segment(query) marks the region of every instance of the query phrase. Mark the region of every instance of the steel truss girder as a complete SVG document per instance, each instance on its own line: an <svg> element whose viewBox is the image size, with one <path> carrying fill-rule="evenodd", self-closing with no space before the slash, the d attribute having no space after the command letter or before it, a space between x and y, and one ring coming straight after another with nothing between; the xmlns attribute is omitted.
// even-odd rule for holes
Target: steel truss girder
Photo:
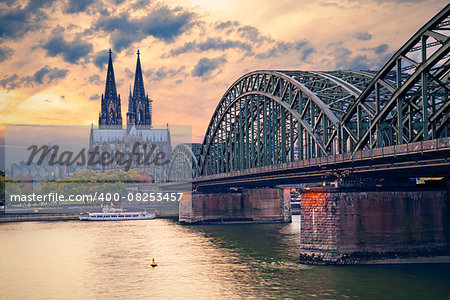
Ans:
<svg viewBox="0 0 450 300"><path fill-rule="evenodd" d="M200 146L200 144L189 144L183 143L177 145L173 150L170 158L169 163L166 179L168 181L178 181L191 180L194 174L198 167L198 158L195 154L195 148Z"/></svg>
<svg viewBox="0 0 450 300"><path fill-rule="evenodd" d="M437 138L450 135L449 73L450 69L448 32L450 25L448 5L425 25L403 46L394 55L379 72L367 71L339 71L317 72L295 71L255 71L244 75L231 85L217 105L204 138L198 162L197 176L224 173L230 171L328 155L333 153L352 152L365 148L380 147Z"/></svg>
<svg viewBox="0 0 450 300"><path fill-rule="evenodd" d="M371 115L364 113L360 116L365 122L356 123L356 127L349 131L353 134L359 132L357 141L353 140L348 151L355 151L365 148L371 148L438 138L449 134L448 122L449 70L448 54L450 45L448 35L450 6L448 5L426 24L403 45L376 75L371 82L354 103L342 121L342 128L348 128L350 123L353 123L364 106L371 103L377 107L376 115ZM389 89L388 99L380 99L378 93L388 80L395 89ZM352 138L343 133L343 139Z"/></svg>
<svg viewBox="0 0 450 300"><path fill-rule="evenodd" d="M208 174L244 168L253 164L252 159L256 159L250 150L238 149L233 144L238 142L238 137L242 136L244 142L255 139L253 135L249 138L251 128L257 127L254 122L263 122L272 116L268 113L264 117L260 112L248 106L257 107L255 103L251 104L248 101L273 101L277 105L269 104L270 107L276 109L277 119L271 123L278 125L280 121L287 122L288 132L283 132L279 145L284 148L280 151L290 156L280 160L285 161L294 160L293 156L294 147L302 146L300 158L307 158L326 155L330 153L338 153L339 124L345 111L356 98L359 91L359 86L368 84L370 80L367 74L362 75L348 71L338 73L324 72L276 71L256 71L247 74L238 79L226 92L219 103L214 113L204 139L199 167L199 174ZM260 146L244 146L255 151L260 155L263 150L264 145L269 146L262 141ZM263 166L276 158L263 157L258 159ZM347 82L338 77L344 75L354 78L352 82ZM238 155L245 161L237 165L234 161ZM266 124L260 124L259 131L270 125ZM304 150L303 141L311 148ZM246 105L236 105L242 101L247 101ZM280 130L286 130L285 123ZM287 133L295 136L285 137ZM265 137L267 144L270 137ZM238 120L246 120L245 124ZM249 126L250 119L253 125Z"/></svg>

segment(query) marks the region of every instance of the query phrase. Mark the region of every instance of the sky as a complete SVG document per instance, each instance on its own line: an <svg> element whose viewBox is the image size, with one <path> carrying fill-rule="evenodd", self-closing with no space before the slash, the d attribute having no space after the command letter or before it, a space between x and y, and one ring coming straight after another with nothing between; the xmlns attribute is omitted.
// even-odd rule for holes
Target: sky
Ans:
<svg viewBox="0 0 450 300"><path fill-rule="evenodd" d="M0 115L2 124L77 125L97 125L101 94L104 93L109 47L113 52L113 62L117 88L122 100L122 116L125 121L130 86L133 82L136 65L136 53L139 48L146 92L153 101L153 123L157 125L172 124L192 126L193 142L201 142L214 110L227 88L241 76L250 71L266 69L288 70L334 70L338 69L377 70L423 25L446 5L448 1L434 0L352 0L344 1L322 0L239 0L131 1L117 0L40 0L28 1L0 0Z"/></svg>

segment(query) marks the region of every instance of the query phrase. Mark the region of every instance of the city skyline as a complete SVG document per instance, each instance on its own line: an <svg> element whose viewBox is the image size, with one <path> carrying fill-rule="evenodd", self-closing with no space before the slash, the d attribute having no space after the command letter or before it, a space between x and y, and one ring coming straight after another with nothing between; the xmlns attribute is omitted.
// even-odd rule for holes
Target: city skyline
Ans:
<svg viewBox="0 0 450 300"><path fill-rule="evenodd" d="M450 2L441 0L246 0L171 0L156 2L149 0L0 0L0 133L3 142L0 153L0 237L0 295L7 299L61 298L86 299L128 297L135 299L241 299L318 299L341 298L442 299L450 297L450 23Z"/></svg>
<svg viewBox="0 0 450 300"><path fill-rule="evenodd" d="M377 70L419 28L432 16L446 5L446 1L324 1L313 3L293 1L265 2L251 1L240 4L236 1L172 1L157 3L116 1L115 5L109 6L101 1L43 1L19 4L10 2L2 3L0 39L0 108L3 122L15 124L95 124L98 117L100 98L105 86L108 50L112 48L118 95L122 95L122 114L124 118L128 104L129 85L133 83L136 50L140 50L145 89L153 101L153 124L187 124L193 126L193 141L201 142L214 109L227 88L245 72L261 69L296 69L301 70L368 69ZM27 21L20 23L21 18Z"/></svg>

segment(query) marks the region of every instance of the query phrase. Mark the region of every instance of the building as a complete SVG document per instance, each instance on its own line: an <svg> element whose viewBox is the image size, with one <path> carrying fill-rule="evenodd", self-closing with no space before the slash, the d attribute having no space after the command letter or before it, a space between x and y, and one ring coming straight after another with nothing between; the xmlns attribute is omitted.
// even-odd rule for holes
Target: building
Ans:
<svg viewBox="0 0 450 300"><path fill-rule="evenodd" d="M154 129L152 126L152 101L145 92L140 59L140 51L137 52L137 60L133 91L133 94L130 87L130 93L128 101L128 111L126 114L126 128L124 129L122 124L121 101L120 95L117 94L112 58L112 53L110 49L105 89L105 93L101 96L101 110L99 114L98 129L91 127L89 145L89 152L91 155L96 151L102 153L108 152L111 158L120 153L128 155L132 154L132 164L127 166L116 161L109 163L100 162L87 167L100 171L108 169L126 169L133 168L146 169L156 181L166 177L167 163L160 166L153 164L143 163L139 159L139 154L143 157L154 156L158 153L164 153L165 159L160 159L161 161L168 160L171 154L171 145L170 132L168 126L163 129Z"/></svg>
<svg viewBox="0 0 450 300"><path fill-rule="evenodd" d="M145 93L142 72L140 63L139 50L137 52L137 60L135 76L133 94L131 94L131 88L129 97L127 117L127 128L134 125L140 128L151 128L152 122L152 100Z"/></svg>
<svg viewBox="0 0 450 300"><path fill-rule="evenodd" d="M40 183L46 181L52 181L72 176L76 172L84 170L86 166L79 166L75 164L69 165L61 165L57 163L53 163L52 160L53 151L49 151L44 157L42 163L32 162L28 163L24 161L12 164L11 169L6 171L6 174L10 177L22 182L29 183L31 188L36 188L40 187ZM48 148L52 147L49 143Z"/></svg>

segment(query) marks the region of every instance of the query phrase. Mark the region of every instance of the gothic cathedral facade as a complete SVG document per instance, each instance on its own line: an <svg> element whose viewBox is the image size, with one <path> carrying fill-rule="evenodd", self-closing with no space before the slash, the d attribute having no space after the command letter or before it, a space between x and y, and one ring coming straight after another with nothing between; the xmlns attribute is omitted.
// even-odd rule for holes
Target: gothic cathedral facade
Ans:
<svg viewBox="0 0 450 300"><path fill-rule="evenodd" d="M105 88L105 92L101 98L101 110L99 114L98 125L98 129L91 127L89 145L89 152L92 153L100 150L102 152L109 152L112 158L118 152L129 154L136 151L146 157L150 152L164 152L166 159L170 158L172 148L169 128L158 129L152 128L152 101L145 92L139 49L137 53L137 61L133 92L130 91L128 102L128 111L126 114L126 130L123 127L121 108L121 98L117 93L113 65L111 48L110 48ZM133 161L132 168L146 169L155 181L159 181L164 180L167 169L167 165L147 165L139 163L138 157L133 157ZM90 168L100 172L109 169L123 170L124 167L115 163L110 164L98 164Z"/></svg>
<svg viewBox="0 0 450 300"><path fill-rule="evenodd" d="M137 60L133 92L130 91L128 102L128 111L126 114L127 128L130 129L134 126L137 128L145 128L150 129L152 125L152 101L145 92L141 65L140 60L140 53L138 49L137 56ZM121 102L120 95L117 94L112 58L112 52L110 48L105 88L105 92L101 97L101 109L98 122L99 128L122 128L122 123Z"/></svg>

